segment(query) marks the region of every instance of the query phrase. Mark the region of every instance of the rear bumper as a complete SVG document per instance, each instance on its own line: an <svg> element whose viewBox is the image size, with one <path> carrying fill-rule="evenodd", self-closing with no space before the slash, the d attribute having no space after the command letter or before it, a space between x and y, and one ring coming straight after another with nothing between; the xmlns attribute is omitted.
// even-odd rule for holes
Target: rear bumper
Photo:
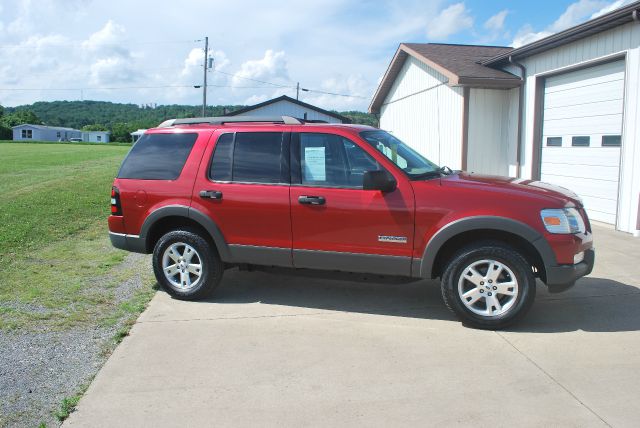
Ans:
<svg viewBox="0 0 640 428"><path fill-rule="evenodd" d="M130 235L112 232L109 232L109 235L112 245L116 248L132 252L143 253L147 253L145 240L136 235Z"/></svg>
<svg viewBox="0 0 640 428"><path fill-rule="evenodd" d="M585 251L584 259L582 262L572 265L546 266L546 283L548 286L550 292L561 292L570 288L574 285L576 280L591 273L593 269L595 261L595 250L592 248Z"/></svg>

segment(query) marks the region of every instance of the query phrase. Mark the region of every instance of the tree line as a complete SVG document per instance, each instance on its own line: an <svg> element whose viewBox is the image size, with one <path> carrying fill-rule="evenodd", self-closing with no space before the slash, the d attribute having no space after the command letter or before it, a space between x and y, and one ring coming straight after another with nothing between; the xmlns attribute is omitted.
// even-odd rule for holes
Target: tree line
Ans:
<svg viewBox="0 0 640 428"><path fill-rule="evenodd" d="M0 140L12 139L11 127L25 123L67 127L91 131L111 131L111 141L130 141L130 133L138 129L144 129L154 127L168 118L185 118L201 116L202 110L201 106L179 105L140 106L135 104L127 104L88 100L86 101L69 101L37 102L32 104L15 107L0 107ZM374 116L367 113L355 111L339 112L355 123L377 126L377 120ZM225 114L246 107L241 105L220 105L207 107L206 116L221 116Z"/></svg>

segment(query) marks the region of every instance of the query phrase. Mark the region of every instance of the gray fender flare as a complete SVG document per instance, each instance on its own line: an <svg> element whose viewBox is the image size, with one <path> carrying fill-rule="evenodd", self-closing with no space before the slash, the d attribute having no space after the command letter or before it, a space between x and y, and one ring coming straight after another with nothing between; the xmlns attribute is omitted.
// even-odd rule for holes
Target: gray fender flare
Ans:
<svg viewBox="0 0 640 428"><path fill-rule="evenodd" d="M140 238L146 241L148 233L156 222L167 217L184 217L193 220L206 230L215 243L220 256L222 260L227 262L231 261L231 257L228 245L222 233L216 223L210 217L199 211L191 207L180 205L170 205L158 209L152 212L145 220L141 228L140 234Z"/></svg>
<svg viewBox="0 0 640 428"><path fill-rule="evenodd" d="M450 239L462 233L475 230L495 230L507 232L517 235L532 244L539 254L545 266L554 266L557 264L555 254L551 247L542 234L523 222L508 218L495 216L475 216L457 220L449 223L439 230L428 242L419 263L419 277L429 279L431 279L434 266L435 260L439 251L446 243Z"/></svg>

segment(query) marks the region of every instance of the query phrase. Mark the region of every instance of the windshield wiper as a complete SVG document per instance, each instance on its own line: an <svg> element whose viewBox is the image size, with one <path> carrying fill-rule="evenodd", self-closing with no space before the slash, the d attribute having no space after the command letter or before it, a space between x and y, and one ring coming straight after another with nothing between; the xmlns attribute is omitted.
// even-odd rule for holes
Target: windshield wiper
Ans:
<svg viewBox="0 0 640 428"><path fill-rule="evenodd" d="M411 179L416 180L431 178L437 178L442 176L443 175L448 175L453 174L453 170L446 166L443 166L434 171L430 171L412 176Z"/></svg>
<svg viewBox="0 0 640 428"><path fill-rule="evenodd" d="M417 180L431 178L436 178L441 177L443 173L438 169L439 170L430 171L423 173L415 175L412 175L411 178L413 180Z"/></svg>

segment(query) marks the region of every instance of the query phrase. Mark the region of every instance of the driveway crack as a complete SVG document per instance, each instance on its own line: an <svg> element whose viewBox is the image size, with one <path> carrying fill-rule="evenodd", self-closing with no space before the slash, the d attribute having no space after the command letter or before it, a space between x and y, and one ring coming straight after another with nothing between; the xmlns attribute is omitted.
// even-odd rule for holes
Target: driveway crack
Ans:
<svg viewBox="0 0 640 428"><path fill-rule="evenodd" d="M596 417L604 424L609 427L612 426L606 421L597 413L579 398L570 390L561 383L554 377L539 365L531 358L523 352L508 339L499 332L494 332L515 350L526 359L553 382L561 388L572 397L586 409L592 414Z"/></svg>

